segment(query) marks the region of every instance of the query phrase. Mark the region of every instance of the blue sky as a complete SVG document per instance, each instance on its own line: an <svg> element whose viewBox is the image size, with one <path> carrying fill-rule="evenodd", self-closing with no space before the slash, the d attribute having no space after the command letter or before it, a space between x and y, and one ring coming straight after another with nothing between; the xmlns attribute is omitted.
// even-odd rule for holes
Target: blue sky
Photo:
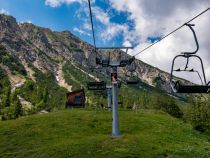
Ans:
<svg viewBox="0 0 210 158"><path fill-rule="evenodd" d="M0 10L4 11L16 18L18 22L31 22L36 25L49 28L55 31L61 31L68 30L78 36L82 39L90 43L93 43L92 40L91 30L83 28L84 23L89 23L90 21L88 12L88 3L84 1L82 5L76 2L69 4L62 3L61 5L54 7L47 5L45 0L0 0ZM110 9L110 6L107 0L99 0L91 5L96 6L105 12L109 9L110 23L122 24L127 22L127 12L117 12L113 9ZM103 28L105 29L105 25L95 18L94 20L95 26L97 46L115 45L119 46L122 45L123 36L119 34L109 40L103 39L99 36ZM130 26L133 24L130 22Z"/></svg>
<svg viewBox="0 0 210 158"><path fill-rule="evenodd" d="M0 0L0 10L1 8L7 11L10 15L14 16L17 20L19 22L25 22L30 21L34 24L40 26L49 28L53 30L58 31L68 30L73 31L74 26L75 27L79 27L80 24L75 16L75 13L78 9L80 7L78 3L75 3L71 5L63 5L59 7L55 8L45 5L45 1L43 0Z"/></svg>

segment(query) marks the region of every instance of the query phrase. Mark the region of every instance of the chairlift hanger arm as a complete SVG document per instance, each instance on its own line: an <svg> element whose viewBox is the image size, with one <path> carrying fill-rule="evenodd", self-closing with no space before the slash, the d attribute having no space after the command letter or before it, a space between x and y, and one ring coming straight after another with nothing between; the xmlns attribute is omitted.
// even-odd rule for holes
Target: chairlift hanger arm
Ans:
<svg viewBox="0 0 210 158"><path fill-rule="evenodd" d="M187 57L187 61L185 66L185 70L187 70L189 62L189 57ZM187 52L187 54L188 54L188 53ZM185 53L185 55L186 55L186 54Z"/></svg>
<svg viewBox="0 0 210 158"><path fill-rule="evenodd" d="M199 46L196 34L193 28L193 26L196 26L193 24L186 23L185 25L189 27L193 34L195 40L196 46L196 50L193 52L183 52L181 53L187 55L190 54L196 54L199 49Z"/></svg>

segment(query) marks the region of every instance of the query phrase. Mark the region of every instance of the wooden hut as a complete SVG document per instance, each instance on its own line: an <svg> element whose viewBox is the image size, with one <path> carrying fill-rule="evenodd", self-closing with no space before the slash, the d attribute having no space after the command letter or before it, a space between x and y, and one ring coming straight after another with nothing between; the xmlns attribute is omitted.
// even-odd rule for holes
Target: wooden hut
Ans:
<svg viewBox="0 0 210 158"><path fill-rule="evenodd" d="M71 107L85 107L85 94L84 89L80 89L82 90L77 90L72 92L68 92L67 95L67 97L66 108Z"/></svg>

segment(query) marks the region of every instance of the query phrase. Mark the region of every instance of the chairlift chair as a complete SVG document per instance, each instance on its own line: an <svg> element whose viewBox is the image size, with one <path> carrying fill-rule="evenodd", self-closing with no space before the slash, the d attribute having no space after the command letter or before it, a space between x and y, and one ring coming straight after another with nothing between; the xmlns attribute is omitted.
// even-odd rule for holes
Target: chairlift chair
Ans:
<svg viewBox="0 0 210 158"><path fill-rule="evenodd" d="M139 83L139 78L135 75L133 74L136 72L137 64L135 62L135 58L132 58L132 60L130 64L130 65L127 66L127 70L125 74L126 82L127 85L135 85Z"/></svg>
<svg viewBox="0 0 210 158"><path fill-rule="evenodd" d="M108 52L108 57L105 58L107 59L102 59L100 65L103 67L108 67L110 63L110 52ZM100 59L99 58L99 60L100 60Z"/></svg>
<svg viewBox="0 0 210 158"><path fill-rule="evenodd" d="M206 80L203 63L201 58L197 55L196 54L199 49L199 46L197 38L195 32L193 28L194 24L184 24L189 27L193 34L195 41L197 49L193 52L184 52L179 55L175 56L173 60L172 65L170 79L170 84L173 91L173 92L178 93L209 93L210 91L210 82L207 83ZM180 82L182 81L174 80L173 73L173 72L196 72L198 75L201 81L201 85L194 85L196 84L187 85ZM201 64L202 74L202 78L199 72L192 69L189 70L188 67L189 59L191 58L195 58L199 59L199 60ZM183 58L187 59L186 65L184 69L178 69L174 70L174 64L176 59L178 59L179 58Z"/></svg>
<svg viewBox="0 0 210 158"><path fill-rule="evenodd" d="M91 82L87 82L87 86L88 90L101 91L102 91L106 89L106 81L89 81ZM92 73L94 71L92 68Z"/></svg>
<svg viewBox="0 0 210 158"><path fill-rule="evenodd" d="M87 88L88 90L92 90L97 91L98 90L99 91L107 89L106 88L106 82L104 81L91 81L87 82ZM90 71L93 72L97 69L100 69L97 67L92 66L88 60L88 59L87 57L86 62L87 66Z"/></svg>
<svg viewBox="0 0 210 158"><path fill-rule="evenodd" d="M139 78L137 76L133 75L134 74L128 75L126 72L126 84L129 85L135 85L139 83Z"/></svg>
<svg viewBox="0 0 210 158"><path fill-rule="evenodd" d="M109 54L107 58L108 59L101 59L100 57L96 56L96 65L101 65L103 67L108 67L110 62L110 51ZM100 49L101 48L96 48L96 51L97 51ZM97 52L96 53L97 55L98 53Z"/></svg>
<svg viewBox="0 0 210 158"><path fill-rule="evenodd" d="M87 82L87 86L88 90L105 90L106 88L106 82L104 81L100 81L102 82Z"/></svg>

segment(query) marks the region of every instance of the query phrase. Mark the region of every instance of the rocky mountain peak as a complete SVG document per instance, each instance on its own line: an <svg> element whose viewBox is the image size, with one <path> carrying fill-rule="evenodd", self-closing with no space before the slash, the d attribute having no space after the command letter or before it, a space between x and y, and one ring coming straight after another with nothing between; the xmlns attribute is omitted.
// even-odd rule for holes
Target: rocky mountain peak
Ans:
<svg viewBox="0 0 210 158"><path fill-rule="evenodd" d="M15 33L19 31L20 30L15 18L14 17L2 14L0 14L0 34L7 33Z"/></svg>

